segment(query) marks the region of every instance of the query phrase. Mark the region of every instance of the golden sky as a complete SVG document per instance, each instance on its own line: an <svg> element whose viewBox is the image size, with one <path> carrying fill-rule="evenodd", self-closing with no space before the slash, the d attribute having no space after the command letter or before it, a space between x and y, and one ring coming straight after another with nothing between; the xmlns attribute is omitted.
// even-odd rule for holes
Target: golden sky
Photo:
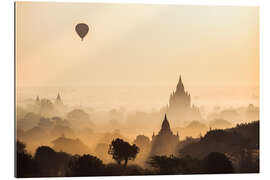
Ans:
<svg viewBox="0 0 270 180"><path fill-rule="evenodd" d="M222 87L244 87L253 88L259 86L259 7L225 7L209 6L153 5L74 3L56 3L16 2L16 31L17 87L23 87L41 86L48 87L52 86L57 87L70 86L74 87L85 86L104 86L102 85L148 87L161 86L174 88L181 73L183 77L185 85L196 94L197 87L207 89ZM75 31L75 25L82 22L88 24L90 29L88 34L82 42ZM258 95L259 89L254 93Z"/></svg>

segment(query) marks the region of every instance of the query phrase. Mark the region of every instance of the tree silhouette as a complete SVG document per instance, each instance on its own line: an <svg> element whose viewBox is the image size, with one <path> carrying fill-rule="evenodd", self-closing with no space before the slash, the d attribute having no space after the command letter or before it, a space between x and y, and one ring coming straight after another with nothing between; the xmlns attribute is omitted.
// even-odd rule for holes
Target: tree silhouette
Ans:
<svg viewBox="0 0 270 180"><path fill-rule="evenodd" d="M55 165L54 161L56 161L56 152L51 148L47 146L41 146L37 148L34 158L38 164L39 167L41 171L40 174L41 172L40 176L56 176L57 174L55 167Z"/></svg>
<svg viewBox="0 0 270 180"><path fill-rule="evenodd" d="M129 160L133 160L135 159L137 154L139 153L139 149L135 144L131 145L127 142L126 142L121 139L117 138L118 139L113 140L110 145L109 148L108 152L116 162L120 165L122 161L124 161L124 165L126 168L128 161Z"/></svg>
<svg viewBox="0 0 270 180"><path fill-rule="evenodd" d="M57 152L56 155L55 160L53 162L55 165L54 166L57 172L57 176L65 176L66 174L66 170L68 169L68 165L71 158L71 155L65 152Z"/></svg>
<svg viewBox="0 0 270 180"><path fill-rule="evenodd" d="M73 110L69 112L68 112L66 116L72 127L76 127L81 128L90 127L94 124L93 123L90 118L89 114L84 111L85 110L79 109L75 109Z"/></svg>
<svg viewBox="0 0 270 180"><path fill-rule="evenodd" d="M182 157L182 158L171 155L172 156L153 156L148 159L147 164L149 165L157 171L157 174L195 174L203 172L201 170L201 160L187 156Z"/></svg>
<svg viewBox="0 0 270 180"><path fill-rule="evenodd" d="M69 161L71 157L72 156L67 153L63 152L57 152L55 151L51 148L47 146L41 146L37 148L34 158L37 163L40 170L40 176L63 176L66 174L66 170L68 166Z"/></svg>
<svg viewBox="0 0 270 180"><path fill-rule="evenodd" d="M149 146L151 142L149 138L146 136L142 135L138 135L134 141L132 142L135 144L140 147L142 147Z"/></svg>
<svg viewBox="0 0 270 180"><path fill-rule="evenodd" d="M151 156L147 162L147 164L148 164L155 169L159 170L158 171L158 174L176 174L182 171L180 169L181 164L181 160L179 158L172 156L166 157L168 156Z"/></svg>
<svg viewBox="0 0 270 180"><path fill-rule="evenodd" d="M150 139L146 136L142 135L138 135L134 141L133 140L133 144L134 144L140 148L140 152L137 156L136 159L136 163L143 164L145 164L145 162L148 157L151 150L151 143Z"/></svg>
<svg viewBox="0 0 270 180"><path fill-rule="evenodd" d="M23 142L22 142L18 140L16 144L17 152L17 153L21 153L26 152L26 148L25 150L26 146Z"/></svg>
<svg viewBox="0 0 270 180"><path fill-rule="evenodd" d="M101 160L94 156L88 154L86 155L81 156L77 155L73 156L69 162L68 166L71 172L71 174L69 175L76 176L88 176L103 175L104 173L104 167L105 167Z"/></svg>
<svg viewBox="0 0 270 180"><path fill-rule="evenodd" d="M35 161L32 157L25 149L26 145L23 143L19 141L17 141L17 146L16 161L17 159L16 166L16 177L20 178L23 177L34 177L35 175L38 171L37 165Z"/></svg>
<svg viewBox="0 0 270 180"><path fill-rule="evenodd" d="M203 159L203 165L204 173L233 173L234 171L234 167L233 169L232 163L229 159L228 157L221 153L215 152L213 152L211 153Z"/></svg>
<svg viewBox="0 0 270 180"><path fill-rule="evenodd" d="M230 132L226 130L214 129L216 130L211 130L207 132L204 136L204 137L200 138L199 141L185 145L182 149L179 150L179 154L184 155L190 155L190 156L202 159L212 152L216 152L223 153L231 154L236 152L240 150L238 149L248 148L250 145L249 139L245 137L241 134L237 132L234 131Z"/></svg>
<svg viewBox="0 0 270 180"><path fill-rule="evenodd" d="M250 150L245 149L240 152L239 168L239 172L242 173L259 173L259 157L258 153L257 155L253 152Z"/></svg>
<svg viewBox="0 0 270 180"><path fill-rule="evenodd" d="M17 152L17 156L16 173L16 177L33 177L36 172L38 171L37 166L34 160L31 155L25 152Z"/></svg>

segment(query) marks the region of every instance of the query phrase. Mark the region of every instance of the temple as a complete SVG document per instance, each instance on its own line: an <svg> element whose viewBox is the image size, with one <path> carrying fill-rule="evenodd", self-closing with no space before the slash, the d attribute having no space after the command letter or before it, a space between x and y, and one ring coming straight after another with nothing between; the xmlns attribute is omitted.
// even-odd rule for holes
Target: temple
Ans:
<svg viewBox="0 0 270 180"><path fill-rule="evenodd" d="M169 107L171 111L176 111L189 109L191 104L191 99L190 94L186 91L185 90L181 77L180 75L179 81L176 88L176 91L171 94L170 96L169 103Z"/></svg>
<svg viewBox="0 0 270 180"><path fill-rule="evenodd" d="M40 100L39 96L37 96L35 101L35 105L40 105Z"/></svg>
<svg viewBox="0 0 270 180"><path fill-rule="evenodd" d="M55 105L63 105L63 104L60 94L58 92L58 94L55 101Z"/></svg>
<svg viewBox="0 0 270 180"><path fill-rule="evenodd" d="M41 114L45 116L60 116L65 114L67 110L66 106L64 104L60 95L60 93L58 93L56 98L55 99L53 104L53 101L45 98L41 98L38 96L36 97L35 102L32 107L34 112Z"/></svg>
<svg viewBox="0 0 270 180"><path fill-rule="evenodd" d="M201 115L198 108L196 106L192 105L191 104L191 95L186 91L182 81L182 79L180 75L179 80L175 91L172 92L169 99L169 104L163 109L163 113L167 113L168 114L175 125L181 125L181 123L189 122L195 120L201 120Z"/></svg>
<svg viewBox="0 0 270 180"><path fill-rule="evenodd" d="M163 120L161 128L158 134L156 136L153 132L152 141L152 146L150 155L169 155L176 154L176 148L179 142L179 137L178 132L175 136L173 133L170 127L169 121L168 120L166 114L165 115L164 120Z"/></svg>

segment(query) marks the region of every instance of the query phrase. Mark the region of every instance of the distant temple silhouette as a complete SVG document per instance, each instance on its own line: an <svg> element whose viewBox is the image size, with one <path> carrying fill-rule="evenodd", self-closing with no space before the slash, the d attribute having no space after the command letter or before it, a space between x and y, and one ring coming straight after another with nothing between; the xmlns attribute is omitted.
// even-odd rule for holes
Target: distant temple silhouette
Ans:
<svg viewBox="0 0 270 180"><path fill-rule="evenodd" d="M163 122L161 128L158 134L156 136L153 132L152 141L152 148L150 154L151 155L171 155L176 153L175 151L177 146L179 142L179 138L178 131L176 135L175 136L171 130L169 122L167 118L166 113Z"/></svg>
<svg viewBox="0 0 270 180"><path fill-rule="evenodd" d="M191 98L190 94L186 91L185 90L182 80L181 76L180 75L179 80L175 91L172 92L169 99L169 103L163 110L163 112L168 114L169 115L171 119L178 121L185 122L196 120L200 120L202 118L198 108L196 106L192 105L191 104Z"/></svg>
<svg viewBox="0 0 270 180"><path fill-rule="evenodd" d="M174 92L170 95L169 104L169 108L172 112L172 110L178 111L176 110L186 110L190 108L191 100L190 94L186 91L185 92L184 86L180 75L179 81L176 88L176 91Z"/></svg>
<svg viewBox="0 0 270 180"><path fill-rule="evenodd" d="M58 93L57 97L56 97L54 105L59 106L63 106L64 105L60 95L60 93ZM37 96L35 101L35 105L40 105L41 101L40 97L38 96Z"/></svg>
<svg viewBox="0 0 270 180"><path fill-rule="evenodd" d="M51 100L44 98L41 99L39 96L37 96L34 104L34 108L33 108L35 112L45 115L49 115L49 114L53 116L54 115L62 115L65 110L66 109L64 104L60 95L60 93L58 93L56 99L55 97L54 104Z"/></svg>
<svg viewBox="0 0 270 180"><path fill-rule="evenodd" d="M59 92L58 94L55 101L55 105L63 105L63 103Z"/></svg>
<svg viewBox="0 0 270 180"><path fill-rule="evenodd" d="M39 96L37 96L35 101L35 105L38 105L36 106L40 105L40 100Z"/></svg>

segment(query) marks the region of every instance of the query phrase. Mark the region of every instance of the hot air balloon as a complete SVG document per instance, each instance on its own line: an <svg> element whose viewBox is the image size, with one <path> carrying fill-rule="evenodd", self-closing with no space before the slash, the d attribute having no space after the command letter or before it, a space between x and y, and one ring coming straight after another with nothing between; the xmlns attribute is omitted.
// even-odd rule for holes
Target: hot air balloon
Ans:
<svg viewBox="0 0 270 180"><path fill-rule="evenodd" d="M80 23L76 25L75 29L78 35L80 36L81 40L83 40L83 39L87 34L89 30L89 28L87 24L83 23Z"/></svg>

